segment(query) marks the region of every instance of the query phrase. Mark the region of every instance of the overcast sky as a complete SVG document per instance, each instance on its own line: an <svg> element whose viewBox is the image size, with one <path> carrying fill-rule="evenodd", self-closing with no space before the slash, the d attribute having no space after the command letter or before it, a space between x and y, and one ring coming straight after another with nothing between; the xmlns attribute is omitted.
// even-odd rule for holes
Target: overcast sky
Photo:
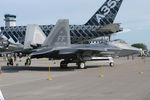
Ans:
<svg viewBox="0 0 150 100"><path fill-rule="evenodd" d="M1 0L0 7L0 26L4 26L4 14L8 13L17 15L17 25L38 24L55 24L58 19L69 19L71 25L72 24L82 24L86 23L89 18L93 15L106 0ZM122 39L126 41L126 42L130 44L137 43L144 43L150 48L150 8L149 3L150 5L150 0L124 0L122 5L117 16L115 20L115 23L121 23L121 27L122 27L127 31L113 36L113 39Z"/></svg>

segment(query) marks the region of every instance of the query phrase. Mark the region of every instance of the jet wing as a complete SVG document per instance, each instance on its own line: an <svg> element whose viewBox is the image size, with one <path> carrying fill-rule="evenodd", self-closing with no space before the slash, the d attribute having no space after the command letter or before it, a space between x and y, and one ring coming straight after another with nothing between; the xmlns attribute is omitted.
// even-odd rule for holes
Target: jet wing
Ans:
<svg viewBox="0 0 150 100"><path fill-rule="evenodd" d="M59 54L61 55L64 54L62 55L67 54L65 55L69 54L73 54L81 52L105 52L105 50L103 49L99 49L85 48L69 48L67 49L59 50Z"/></svg>
<svg viewBox="0 0 150 100"><path fill-rule="evenodd" d="M94 53L109 54L114 54L114 51L119 51L120 49L121 48L116 48L116 47L105 44L97 44L99 45L88 44L84 45L86 44L75 44L77 45L72 45L72 47L67 49L59 50L59 54L73 54L81 52L90 52Z"/></svg>

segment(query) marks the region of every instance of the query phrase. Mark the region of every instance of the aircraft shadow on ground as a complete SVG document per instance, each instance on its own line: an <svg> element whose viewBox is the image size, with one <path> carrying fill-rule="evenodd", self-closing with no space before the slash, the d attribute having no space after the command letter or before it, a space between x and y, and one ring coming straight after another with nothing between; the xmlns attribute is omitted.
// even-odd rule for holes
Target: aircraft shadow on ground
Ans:
<svg viewBox="0 0 150 100"><path fill-rule="evenodd" d="M49 71L49 67L34 66L2 66L1 68L4 73L12 73L22 71ZM55 72L67 71L71 71L80 70L77 66L73 66L66 68L54 67L50 67L50 71ZM85 70L91 68L97 68L100 66L86 66ZM108 66L103 66L106 67Z"/></svg>

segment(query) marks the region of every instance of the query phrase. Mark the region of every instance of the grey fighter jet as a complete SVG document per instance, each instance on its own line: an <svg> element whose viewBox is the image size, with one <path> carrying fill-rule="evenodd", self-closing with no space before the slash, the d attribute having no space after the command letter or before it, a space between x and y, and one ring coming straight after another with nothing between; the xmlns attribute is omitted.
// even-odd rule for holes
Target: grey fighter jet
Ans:
<svg viewBox="0 0 150 100"><path fill-rule="evenodd" d="M98 57L118 55L128 55L135 53L136 53L140 50L134 48L126 48L124 49L122 45L122 47L118 47L115 45L110 43L92 44L71 44L69 31L69 21L67 20L59 20L47 38L42 43L41 47L37 49L36 49L30 54L31 58L42 58L57 59L55 60L61 59L65 59L60 63L60 67L66 67L68 63L76 63L80 68L84 68L85 66L85 62L87 61L91 61L92 59L92 57ZM32 44L32 41L36 40L36 38L31 41L27 40L26 42L29 47L28 41L30 42L29 44ZM33 35L36 36L38 35ZM128 53L123 53L126 52ZM128 51L126 50L128 49ZM132 53L131 52L132 50Z"/></svg>

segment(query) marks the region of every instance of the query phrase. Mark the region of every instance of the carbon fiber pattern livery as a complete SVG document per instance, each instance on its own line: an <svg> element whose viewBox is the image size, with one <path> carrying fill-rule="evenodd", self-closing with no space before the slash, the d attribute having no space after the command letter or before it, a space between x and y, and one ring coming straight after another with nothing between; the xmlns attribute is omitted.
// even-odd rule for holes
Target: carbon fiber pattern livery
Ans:
<svg viewBox="0 0 150 100"><path fill-rule="evenodd" d="M115 18L118 11L123 0L107 0L103 5L93 16L85 25L69 25L70 29L71 43L75 43L85 41L99 37L104 36L110 35L111 34L115 32L109 31L100 31L101 28L106 26L112 24ZM16 43L19 43L24 44L24 40L26 32L26 26L15 26L11 27L1 27L1 34L5 35L7 38L12 40ZM54 26L55 25L40 25L40 27L47 37L51 31Z"/></svg>
<svg viewBox="0 0 150 100"><path fill-rule="evenodd" d="M72 43L76 43L80 41L85 41L93 38L98 37L103 35L104 34L96 31L98 30L100 26L94 26L86 25L88 26L82 25L70 25L70 29L71 41ZM14 27L2 27L1 30L1 34L5 35L8 39L12 38L16 44L18 42L24 44L24 40L26 31L26 26L16 26ZM45 34L47 37L48 35L51 31L54 26L55 25L40 25L40 27ZM110 34L109 31L108 34ZM106 32L105 34L107 34Z"/></svg>
<svg viewBox="0 0 150 100"><path fill-rule="evenodd" d="M107 0L103 5L92 17L85 25L99 25L104 26L108 24L112 24L115 19L115 18L117 14L117 12L118 12L123 0Z"/></svg>

